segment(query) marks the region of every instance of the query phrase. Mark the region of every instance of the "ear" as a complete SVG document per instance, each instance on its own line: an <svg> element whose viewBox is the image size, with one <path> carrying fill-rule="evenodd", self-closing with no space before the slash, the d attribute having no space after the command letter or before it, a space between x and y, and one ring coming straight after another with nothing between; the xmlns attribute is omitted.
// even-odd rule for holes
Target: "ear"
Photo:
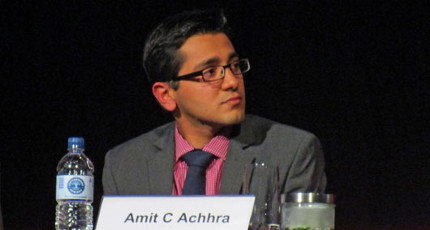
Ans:
<svg viewBox="0 0 430 230"><path fill-rule="evenodd" d="M172 92L173 90L167 83L161 82L157 82L153 84L152 89L153 94L161 106L166 110L171 112L175 110L176 108L176 102L174 98L174 93L172 96Z"/></svg>

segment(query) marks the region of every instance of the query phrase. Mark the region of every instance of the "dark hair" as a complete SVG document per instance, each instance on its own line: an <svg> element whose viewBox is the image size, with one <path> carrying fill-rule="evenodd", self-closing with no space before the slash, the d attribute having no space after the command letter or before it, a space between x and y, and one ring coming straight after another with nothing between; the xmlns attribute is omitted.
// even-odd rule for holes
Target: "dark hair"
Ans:
<svg viewBox="0 0 430 230"><path fill-rule="evenodd" d="M143 58L143 64L147 77L151 84L158 82L166 82L170 81L172 76L176 76L183 62L182 58L177 51L189 37L199 34L214 33L222 33L229 34L229 30L227 26L227 21L222 10L206 11L195 10L181 13L167 18L156 27L149 36L145 44Z"/></svg>

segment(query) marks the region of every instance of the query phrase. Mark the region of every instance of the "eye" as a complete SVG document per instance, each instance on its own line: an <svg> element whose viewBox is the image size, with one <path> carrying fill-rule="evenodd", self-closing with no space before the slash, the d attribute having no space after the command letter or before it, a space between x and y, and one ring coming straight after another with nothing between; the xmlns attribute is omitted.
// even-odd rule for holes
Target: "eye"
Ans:
<svg viewBox="0 0 430 230"><path fill-rule="evenodd" d="M240 65L238 61L236 62L230 64L232 65L230 65L232 69L237 70L241 69L240 68Z"/></svg>
<svg viewBox="0 0 430 230"><path fill-rule="evenodd" d="M216 76L217 72L217 68L215 67L211 67L209 68L208 68L204 70L203 69L203 73L204 77L211 77Z"/></svg>

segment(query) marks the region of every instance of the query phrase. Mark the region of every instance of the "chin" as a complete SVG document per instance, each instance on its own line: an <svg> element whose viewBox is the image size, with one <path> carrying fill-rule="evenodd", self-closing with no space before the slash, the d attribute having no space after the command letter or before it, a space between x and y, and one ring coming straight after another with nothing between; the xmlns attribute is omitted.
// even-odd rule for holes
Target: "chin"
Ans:
<svg viewBox="0 0 430 230"><path fill-rule="evenodd" d="M226 116L225 119L225 124L228 125L233 125L241 123L245 118L245 113L243 112L244 113L240 113Z"/></svg>

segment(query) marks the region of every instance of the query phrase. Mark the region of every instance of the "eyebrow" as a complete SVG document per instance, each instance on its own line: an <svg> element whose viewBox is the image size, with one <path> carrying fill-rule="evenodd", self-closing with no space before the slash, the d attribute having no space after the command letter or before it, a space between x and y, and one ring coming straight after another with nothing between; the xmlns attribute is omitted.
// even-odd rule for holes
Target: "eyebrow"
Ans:
<svg viewBox="0 0 430 230"><path fill-rule="evenodd" d="M193 68L195 70L200 70L205 67L207 66L214 65L218 65L220 63L220 59L216 57L212 58L211 58L200 63ZM239 55L235 52L234 52L230 54L228 59L229 63L232 59L239 57Z"/></svg>

